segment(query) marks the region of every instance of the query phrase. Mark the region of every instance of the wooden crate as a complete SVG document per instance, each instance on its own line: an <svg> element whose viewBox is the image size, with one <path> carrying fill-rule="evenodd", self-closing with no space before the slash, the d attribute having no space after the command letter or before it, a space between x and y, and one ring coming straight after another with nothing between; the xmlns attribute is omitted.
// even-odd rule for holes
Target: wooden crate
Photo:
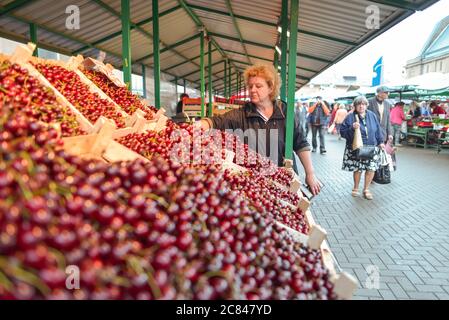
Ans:
<svg viewBox="0 0 449 320"><path fill-rule="evenodd" d="M28 60L34 50L35 45L30 43L27 46L23 45L18 46L12 56L6 58L13 63L16 63L27 70L29 74L37 79L40 83L42 85L49 88L55 95L58 103L61 105L66 107L72 111L76 118L76 119L82 130L88 133L91 133L94 127L92 123L76 108L48 81L33 65L28 62Z"/></svg>

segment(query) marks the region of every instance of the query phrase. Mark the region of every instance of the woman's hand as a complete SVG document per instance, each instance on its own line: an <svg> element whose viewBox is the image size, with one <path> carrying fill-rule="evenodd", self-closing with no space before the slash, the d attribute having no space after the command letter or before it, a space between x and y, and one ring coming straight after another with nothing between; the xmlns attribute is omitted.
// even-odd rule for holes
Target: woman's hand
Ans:
<svg viewBox="0 0 449 320"><path fill-rule="evenodd" d="M385 144L383 143L378 146L383 150L385 149Z"/></svg>
<svg viewBox="0 0 449 320"><path fill-rule="evenodd" d="M320 185L314 174L308 174L310 175L306 175L306 179L305 180L312 194L315 196L319 194L321 190L320 189Z"/></svg>
<svg viewBox="0 0 449 320"><path fill-rule="evenodd" d="M360 128L360 124L358 122L354 122L353 124L353 128L355 129L359 129Z"/></svg>

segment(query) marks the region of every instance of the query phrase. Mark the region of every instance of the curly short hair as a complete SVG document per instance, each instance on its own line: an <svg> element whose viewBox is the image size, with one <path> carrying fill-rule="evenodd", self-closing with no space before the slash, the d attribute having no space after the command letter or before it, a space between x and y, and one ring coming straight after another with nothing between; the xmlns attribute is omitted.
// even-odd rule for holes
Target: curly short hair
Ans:
<svg viewBox="0 0 449 320"><path fill-rule="evenodd" d="M272 65L257 64L247 68L244 73L244 79L247 86L248 86L249 78L254 77L260 77L265 79L269 87L273 89L270 95L270 100L274 100L278 97L280 89L281 81L280 76Z"/></svg>

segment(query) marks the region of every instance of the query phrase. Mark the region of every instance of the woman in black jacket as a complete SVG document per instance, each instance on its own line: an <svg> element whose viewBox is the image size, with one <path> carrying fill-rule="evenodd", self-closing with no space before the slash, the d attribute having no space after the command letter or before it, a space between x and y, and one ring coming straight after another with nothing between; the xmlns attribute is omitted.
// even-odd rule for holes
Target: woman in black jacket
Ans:
<svg viewBox="0 0 449 320"><path fill-rule="evenodd" d="M255 65L246 69L244 75L245 80L249 93L251 101L245 104L242 108L233 110L223 115L210 118L205 118L201 120L201 126L205 129L216 129L225 130L229 129L246 131L250 129L257 134L256 140L257 149L259 150L261 146L259 144L267 142L267 150L270 144L270 140L275 139L278 145L277 156L277 161L278 165L282 165L285 152L286 104L275 98L279 95L280 80L279 76L272 66L264 65ZM320 186L315 176L310 153L310 146L305 137L299 124L295 121L293 137L293 149L297 154L304 168L306 178L306 182L313 194L316 195L320 192ZM266 139L257 139L260 135L265 134Z"/></svg>

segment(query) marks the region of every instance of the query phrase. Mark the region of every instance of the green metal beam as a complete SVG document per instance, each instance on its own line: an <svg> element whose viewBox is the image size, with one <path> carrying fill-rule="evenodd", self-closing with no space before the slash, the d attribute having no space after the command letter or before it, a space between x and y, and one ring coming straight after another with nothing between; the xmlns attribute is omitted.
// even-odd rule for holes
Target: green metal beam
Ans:
<svg viewBox="0 0 449 320"><path fill-rule="evenodd" d="M146 85L146 67L143 63L142 66L142 77L143 93L143 97L146 98L147 98Z"/></svg>
<svg viewBox="0 0 449 320"><path fill-rule="evenodd" d="M281 54L280 52L281 60L281 81L280 96L281 100L286 101L287 95L287 65L288 53L287 55L288 49L288 24L289 20L288 13L288 0L282 0L281 19L281 26L282 30L281 35Z"/></svg>
<svg viewBox="0 0 449 320"><path fill-rule="evenodd" d="M0 37L1 37L14 41L25 44L27 44L30 40L28 37L22 36L7 32L3 31L0 31ZM40 43L39 46L40 48L66 55L71 55L71 52L60 48L61 47L57 47Z"/></svg>
<svg viewBox="0 0 449 320"><path fill-rule="evenodd" d="M31 0L15 0L0 8L0 17L7 14L11 13L13 11L30 4L35 1Z"/></svg>
<svg viewBox="0 0 449 320"><path fill-rule="evenodd" d="M209 35L216 37L234 41L239 42L240 42L240 39L230 36L222 34L214 33L215 32L210 32ZM274 50L274 46L259 43L247 40L243 40L242 39L243 43L256 46L261 47L272 50L273 48Z"/></svg>
<svg viewBox="0 0 449 320"><path fill-rule="evenodd" d="M212 42L208 40L208 94L209 98L208 113L208 117L212 117L213 115L213 106L212 87Z"/></svg>
<svg viewBox="0 0 449 320"><path fill-rule="evenodd" d="M288 92L287 105L286 130L285 159L292 159L293 155L293 136L295 113L294 109L295 107L296 75L296 61L297 39L298 11L299 0L290 0L290 38L289 45L290 51L288 65Z"/></svg>
<svg viewBox="0 0 449 320"><path fill-rule="evenodd" d="M92 0L96 3L112 14L120 18L120 14L111 7L100 0ZM138 31L147 36L154 41L153 39L153 35L150 33L146 31L135 23L130 20L130 22L129 20L130 26L134 26ZM172 48L168 49L170 50L185 60L189 60L186 57ZM138 59L132 63L138 63L142 62L142 58ZM164 50L166 46L167 47L168 47L164 42L160 41L160 44L164 46ZM166 51L162 51L160 52L164 52ZM154 20L154 15L153 18Z"/></svg>
<svg viewBox="0 0 449 320"><path fill-rule="evenodd" d="M186 79L183 79L183 85L184 91L183 91L185 95L186 91Z"/></svg>
<svg viewBox="0 0 449 320"><path fill-rule="evenodd" d="M121 10L122 16L121 14L122 32L122 49L123 73L124 81L128 88L132 91L132 81L131 77L132 73L131 50L131 46L130 41L131 41L130 34L130 0L121 0Z"/></svg>
<svg viewBox="0 0 449 320"><path fill-rule="evenodd" d="M269 62L272 62L272 60L258 56L248 54L249 57L252 58L261 60ZM224 52L236 54L245 56L246 54L241 52L230 50L225 49Z"/></svg>
<svg viewBox="0 0 449 320"><path fill-rule="evenodd" d="M96 3L100 6L113 15L117 17L119 17L121 16L119 12L118 12L108 5L101 0L94 0L92 1ZM131 26L135 29L137 30L144 35L148 36L148 37L152 38L152 36L149 32L145 31L142 27L138 26L133 22L132 22L130 18L128 22L130 25L130 29L131 31Z"/></svg>
<svg viewBox="0 0 449 320"><path fill-rule="evenodd" d="M233 62L229 59L228 66L228 94L230 98L231 94L231 90L232 76L231 64L229 62Z"/></svg>
<svg viewBox="0 0 449 320"><path fill-rule="evenodd" d="M305 54L297 53L296 56L298 57L302 57L315 60L318 61L324 62L330 64L334 63L333 61L318 57ZM296 47L295 50L296 52Z"/></svg>
<svg viewBox="0 0 449 320"><path fill-rule="evenodd" d="M396 8L401 9L412 11L415 11L420 10L420 5L406 1L400 0L367 0L370 2L376 3L389 6Z"/></svg>
<svg viewBox="0 0 449 320"><path fill-rule="evenodd" d="M158 0L152 0L153 23L153 52L154 56L153 59L154 81L154 85L155 105L156 109L160 109L161 106L160 101L160 59L159 36L159 7Z"/></svg>
<svg viewBox="0 0 449 320"><path fill-rule="evenodd" d="M251 63L250 56L249 58L248 52L244 43L243 42L243 38L239 27L235 16L232 8L232 4L231 4L230 0L226 0L226 4L232 19L234 27L236 30L240 40L242 46L245 52L245 54L249 63Z"/></svg>
<svg viewBox="0 0 449 320"><path fill-rule="evenodd" d="M227 60L225 60L224 63L224 94L227 99L228 93L227 91L228 87L227 82L228 80L227 71L228 73Z"/></svg>
<svg viewBox="0 0 449 320"><path fill-rule="evenodd" d="M298 33L313 36L319 38L353 46L357 45L357 43L338 38L317 33L305 30L298 29ZM277 24L275 23L240 15L234 15L235 18L248 21L277 28ZM232 16L229 12L222 11L201 6L190 4L189 5L191 8L204 11L227 16Z"/></svg>
<svg viewBox="0 0 449 320"><path fill-rule="evenodd" d="M204 30L201 34L200 39L200 86L201 106L201 118L205 117L205 85L204 64ZM152 0L155 1L157 0Z"/></svg>
<svg viewBox="0 0 449 320"><path fill-rule="evenodd" d="M171 45L166 46L162 49L160 51L161 54L165 52L173 49L184 44L194 40L200 37L200 33L198 33L198 34L182 40ZM149 59L153 57L154 56L154 52L143 57L139 58L135 61L135 63L139 63L147 59ZM153 18L153 24L154 22L155 18L154 20ZM154 42L154 37L153 40Z"/></svg>
<svg viewBox="0 0 449 320"><path fill-rule="evenodd" d="M306 71L314 73L320 72L316 70L315 70L302 67L298 67L297 65L297 69Z"/></svg>
<svg viewBox="0 0 449 320"><path fill-rule="evenodd" d="M38 57L38 43L37 28L35 24L34 23L30 23L29 26L30 39L36 46L35 50L33 52L33 56Z"/></svg>
<svg viewBox="0 0 449 320"><path fill-rule="evenodd" d="M167 71L171 69L176 68L186 63L191 62L201 57L199 56L201 55L198 55L194 57L189 59L190 60L184 61L182 62L177 64L164 69L164 70L161 71ZM211 52L212 53L218 50L216 49L212 49Z"/></svg>
<svg viewBox="0 0 449 320"><path fill-rule="evenodd" d="M211 34L206 28L204 24L201 20L193 11L190 7L185 1L186 0L178 0L178 2L183 8L186 12L191 18L197 26L197 27L201 28L210 36ZM227 58L227 56L222 49L215 40L214 38L211 38L212 43L218 50L222 56L223 58ZM235 66L233 68L237 69Z"/></svg>
<svg viewBox="0 0 449 320"><path fill-rule="evenodd" d="M114 56L121 58L120 55L116 54L111 51L100 48L89 43L76 37L64 33L48 27L20 17L16 16L12 14L8 14L8 16L16 20L26 24L28 25L33 22L36 26L38 28L54 34L65 38L81 44L89 46L90 48L97 49L103 51L109 55ZM39 45L43 48L43 43ZM51 47L48 44L47 47ZM58 52L58 50L55 51ZM68 54L71 55L73 54Z"/></svg>
<svg viewBox="0 0 449 320"><path fill-rule="evenodd" d="M181 76L178 77L182 78L185 78L192 75L193 74L197 73L198 72L200 71L198 70L194 70L196 71L193 71L187 74L185 74ZM212 66L218 65L219 64L223 62L225 60L220 60L220 61L213 63Z"/></svg>
<svg viewBox="0 0 449 320"><path fill-rule="evenodd" d="M114 38L121 36L122 33L123 32L119 31L92 42L92 45L98 45ZM140 27L145 24L149 23L153 21L153 17L151 17L131 25L131 30L137 29L136 28L136 27ZM159 14L159 18L164 16L177 10L181 8L181 7L182 6L178 5L177 6L162 12ZM83 51L89 49L89 46L84 46L72 52L75 54L81 53Z"/></svg>

